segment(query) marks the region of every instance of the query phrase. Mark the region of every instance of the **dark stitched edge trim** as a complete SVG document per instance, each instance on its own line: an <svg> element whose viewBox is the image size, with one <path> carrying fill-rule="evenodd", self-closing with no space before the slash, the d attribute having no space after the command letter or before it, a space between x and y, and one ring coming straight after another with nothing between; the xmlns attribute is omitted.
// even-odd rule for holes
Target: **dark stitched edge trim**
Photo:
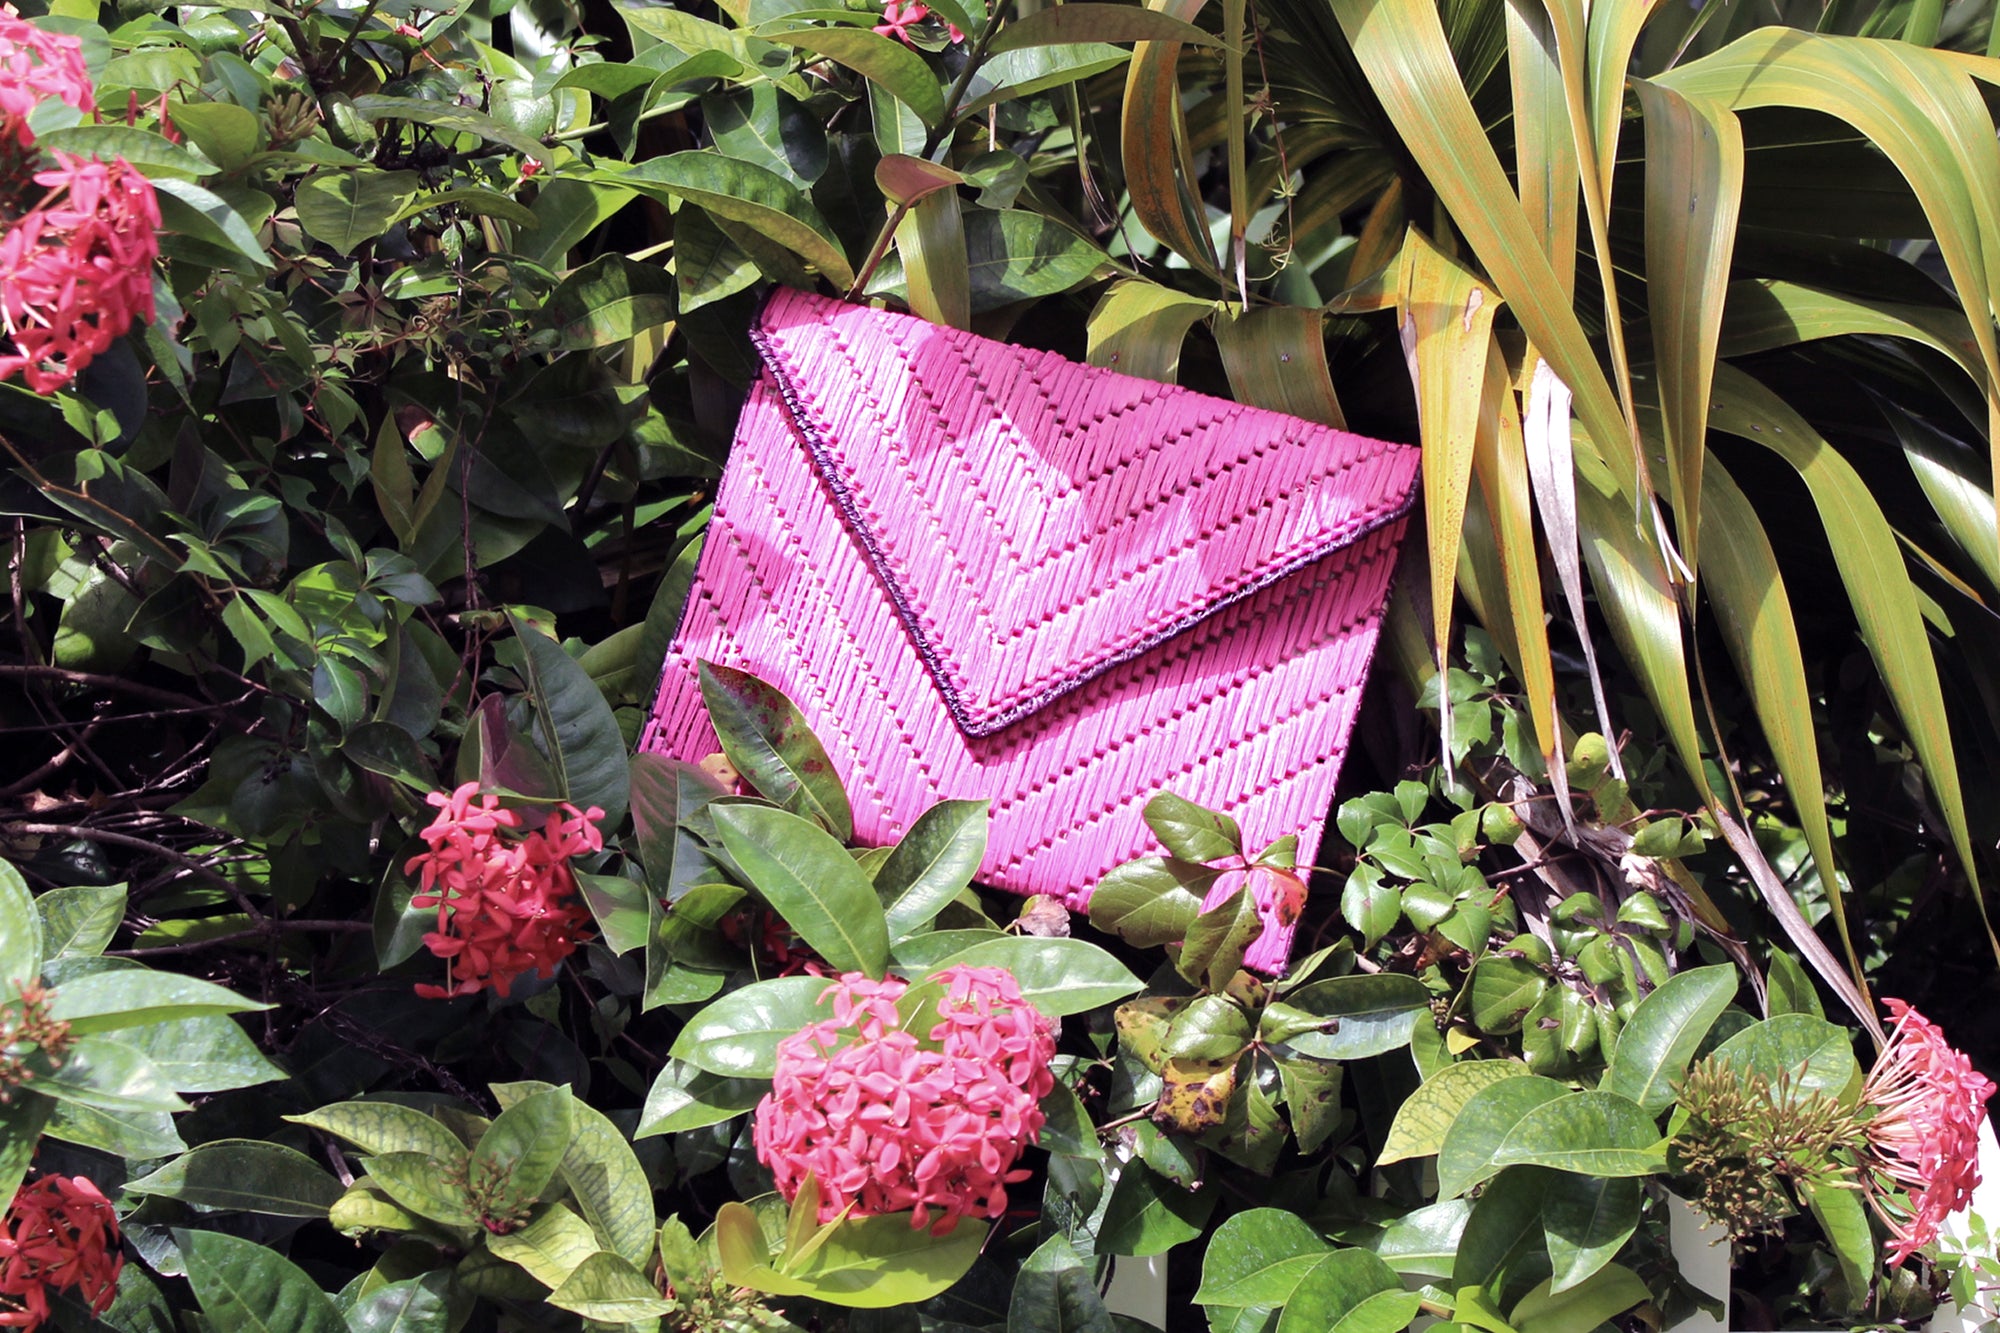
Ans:
<svg viewBox="0 0 2000 1333"><path fill-rule="evenodd" d="M761 317L748 334L785 407L795 434L807 451L847 524L863 548L959 729L972 739L990 737L1234 604L1351 545L1383 527L1404 519L1413 509L1419 489L1415 475L1400 504L1373 517L1361 527L1303 551L1259 573L1244 585L1221 595L1097 663L1073 673L1055 685L986 719L975 718L966 706L958 686L907 597L873 531L863 517L855 497L819 433Z"/></svg>

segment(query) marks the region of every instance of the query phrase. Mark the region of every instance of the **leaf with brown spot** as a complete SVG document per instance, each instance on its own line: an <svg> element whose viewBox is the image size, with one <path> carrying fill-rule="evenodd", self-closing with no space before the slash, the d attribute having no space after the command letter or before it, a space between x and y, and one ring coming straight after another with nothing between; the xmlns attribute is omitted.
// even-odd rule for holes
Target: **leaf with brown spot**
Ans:
<svg viewBox="0 0 2000 1333"><path fill-rule="evenodd" d="M1241 1059L1218 1065L1210 1062L1174 1060L1167 1062L1162 1072L1166 1088L1150 1116L1154 1124L1170 1133L1197 1134L1221 1126L1228 1117L1229 1104L1236 1092Z"/></svg>

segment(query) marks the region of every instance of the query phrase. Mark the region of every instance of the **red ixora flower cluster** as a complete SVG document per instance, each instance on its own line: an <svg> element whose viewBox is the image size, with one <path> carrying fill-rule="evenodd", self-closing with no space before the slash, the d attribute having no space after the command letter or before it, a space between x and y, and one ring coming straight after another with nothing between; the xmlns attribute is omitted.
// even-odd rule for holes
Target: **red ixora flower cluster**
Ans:
<svg viewBox="0 0 2000 1333"><path fill-rule="evenodd" d="M1895 1021L1889 1043L1866 1081L1861 1102L1874 1113L1864 1125L1867 1163L1875 1177L1867 1193L1891 1231L1887 1264L1893 1269L1937 1236L1944 1219L1968 1204L1981 1179L1978 1164L1980 1129L1996 1085L1975 1071L1967 1057L1949 1045L1941 1029L1900 999L1883 999ZM1902 1190L1908 1202L1893 1195L1892 1190Z"/></svg>
<svg viewBox="0 0 2000 1333"><path fill-rule="evenodd" d="M35 393L51 393L63 387L139 318L150 322L155 316L151 268L158 254L159 207L152 184L121 158L108 163L55 152L54 165L40 171L27 116L41 103L55 101L89 111L95 98L77 37L42 32L6 7L0 7L0 225L0 333L0 380L19 373Z"/></svg>
<svg viewBox="0 0 2000 1333"><path fill-rule="evenodd" d="M997 1218L1006 1212L1006 1186L1030 1174L1013 1168L1025 1146L1037 1140L1045 1118L1038 1103L1053 1087L1053 1025L1023 997L1015 978L1003 968L959 966L943 969L930 979L944 990L927 1041L906 1029L897 1004L911 988L901 979L870 980L861 973L847 973L829 986L834 1015L781 1041L772 1091L756 1108L752 1136L759 1159L772 1169L780 1195L791 1201L809 1175L819 1182L820 1221L914 1210L912 1227L924 1226L938 1209L933 1235L947 1234L962 1216Z"/></svg>
<svg viewBox="0 0 2000 1333"><path fill-rule="evenodd" d="M429 999L468 995L489 987L504 995L520 975L531 970L545 978L586 939L590 916L580 902L570 857L602 849L601 808L582 811L566 803L549 812L542 828L523 832L520 814L501 807L496 795L480 795L477 783L467 783L451 793L432 793L426 800L440 812L421 834L429 848L408 861L405 873L420 874L419 891L410 898L413 908L438 908L439 929L422 937L432 954L447 960L448 986L417 985L416 993Z"/></svg>
<svg viewBox="0 0 2000 1333"><path fill-rule="evenodd" d="M94 1184L85 1178L50 1175L20 1187L0 1225L0 1327L38 1329L49 1316L49 1292L69 1288L98 1315L112 1304L124 1260L116 1211Z"/></svg>
<svg viewBox="0 0 2000 1333"><path fill-rule="evenodd" d="M883 9L883 22L873 27L875 33L896 39L911 47L916 46L910 35L910 30L931 16L929 8L916 0L887 0ZM950 39L954 42L963 41L964 33L955 25L947 23Z"/></svg>

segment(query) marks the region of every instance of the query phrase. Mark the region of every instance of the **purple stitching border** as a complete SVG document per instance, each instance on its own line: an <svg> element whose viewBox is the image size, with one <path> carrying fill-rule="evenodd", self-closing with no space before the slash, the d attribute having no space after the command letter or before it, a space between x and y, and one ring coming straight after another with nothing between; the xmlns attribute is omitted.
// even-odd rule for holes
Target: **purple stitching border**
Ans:
<svg viewBox="0 0 2000 1333"><path fill-rule="evenodd" d="M1163 626L1125 649L984 721L975 719L965 705L959 689L909 601L872 529L864 520L855 497L833 460L833 453L818 432L761 316L748 335L785 408L795 435L808 452L848 526L861 544L959 729L970 738L983 739L1001 731L1224 610L1407 516L1413 510L1419 489L1416 476L1399 504L1375 516L1361 527L1300 552L1288 560L1261 572L1248 583Z"/></svg>

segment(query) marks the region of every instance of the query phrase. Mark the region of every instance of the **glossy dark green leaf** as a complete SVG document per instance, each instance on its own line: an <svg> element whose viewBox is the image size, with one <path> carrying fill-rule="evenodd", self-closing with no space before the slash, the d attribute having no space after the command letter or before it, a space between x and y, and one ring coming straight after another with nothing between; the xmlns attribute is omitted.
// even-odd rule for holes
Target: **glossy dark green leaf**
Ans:
<svg viewBox="0 0 2000 1333"><path fill-rule="evenodd" d="M758 892L801 938L838 972L861 970L876 978L883 975L888 959L890 937L883 908L868 878L842 846L819 825L786 811L755 804L717 806L713 812L715 825L732 857Z"/></svg>
<svg viewBox="0 0 2000 1333"><path fill-rule="evenodd" d="M651 1253L656 1225L651 1186L625 1134L604 1114L580 1100L571 1101L572 1134L558 1170L574 1204L608 1249L633 1263L643 1263ZM493 1084L493 1089L504 1110L547 1089L544 1083Z"/></svg>
<svg viewBox="0 0 2000 1333"><path fill-rule="evenodd" d="M293 192L300 225L312 236L345 255L384 233L419 187L418 174L410 171L385 171L370 167L323 172L304 179Z"/></svg>
<svg viewBox="0 0 2000 1333"><path fill-rule="evenodd" d="M1041 215L1021 209L973 211L964 218L971 310L975 315L1018 301L1065 292L1086 282L1108 262L1105 253L1087 238Z"/></svg>
<svg viewBox="0 0 2000 1333"><path fill-rule="evenodd" d="M569 274L549 299L546 309L551 322L559 329L566 349L601 348L625 343L638 334L673 320L676 313L676 278L660 264L638 262L612 252Z"/></svg>
<svg viewBox="0 0 2000 1333"><path fill-rule="evenodd" d="M830 1006L821 1006L820 997L828 988L825 979L804 976L769 979L728 993L698 1012L683 1028L669 1055L709 1072L736 1078L770 1078L775 1070L777 1044L800 1029L830 1016Z"/></svg>
<svg viewBox="0 0 2000 1333"><path fill-rule="evenodd" d="M1451 1272L1450 1288L1483 1287L1499 1278L1509 1290L1518 1290L1538 1280L1549 1272L1540 1219L1547 1186L1554 1173L1537 1168L1515 1168L1502 1172L1480 1193L1467 1220Z"/></svg>
<svg viewBox="0 0 2000 1333"><path fill-rule="evenodd" d="M1172 856L1186 862L1205 863L1243 854L1242 831L1229 816L1203 808L1170 792L1161 792L1152 797L1144 807L1143 815L1148 826Z"/></svg>
<svg viewBox="0 0 2000 1333"><path fill-rule="evenodd" d="M622 954L645 946L650 928L651 894L648 886L618 875L598 875L577 871L576 876L579 890L596 923L605 944L614 954Z"/></svg>
<svg viewBox="0 0 2000 1333"><path fill-rule="evenodd" d="M373 121L396 120L457 133L470 133L529 157L547 154L547 149L536 140L526 136L486 114L456 103L408 97L370 94L354 98L352 105L361 116Z"/></svg>
<svg viewBox="0 0 2000 1333"><path fill-rule="evenodd" d="M56 988L50 1007L50 1016L68 1022L72 1032L80 1035L204 1015L219 1015L268 1009L274 1006L250 1001L221 986L191 977L139 969L116 969L79 977Z"/></svg>
<svg viewBox="0 0 2000 1333"><path fill-rule="evenodd" d="M173 1115L167 1112L103 1111L68 1101L55 1102L41 1098L27 1098L26 1102L37 1107L55 1107L44 1132L51 1138L131 1160L156 1160L188 1151L175 1126Z"/></svg>
<svg viewBox="0 0 2000 1333"><path fill-rule="evenodd" d="M683 1132L722 1122L751 1109L768 1089L762 1080L751 1078L725 1078L677 1060L670 1060L652 1083L634 1137Z"/></svg>
<svg viewBox="0 0 2000 1333"><path fill-rule="evenodd" d="M389 1283L362 1296L347 1314L350 1333L448 1333L448 1298L449 1270L437 1270L419 1276Z"/></svg>
<svg viewBox="0 0 2000 1333"><path fill-rule="evenodd" d="M1098 1293L1092 1269L1061 1236L1048 1240L1023 1264L1017 1276L1007 1317L1007 1333L1116 1333L1116 1326Z"/></svg>
<svg viewBox="0 0 2000 1333"><path fill-rule="evenodd" d="M861 28L814 27L761 33L762 37L819 54L851 69L887 91L915 111L926 125L935 126L944 116L946 107L939 78L918 54L902 43Z"/></svg>
<svg viewBox="0 0 2000 1333"><path fill-rule="evenodd" d="M1267 1040L1287 1042L1300 1053L1326 1059L1356 1059L1384 1053L1408 1044L1413 1025L1429 1012L1430 993L1419 980L1408 975L1382 973L1329 979L1287 993L1285 1000L1271 1004L1265 1011L1263 1034Z"/></svg>
<svg viewBox="0 0 2000 1333"><path fill-rule="evenodd" d="M1446 1132L1438 1153L1439 1194L1445 1198L1458 1197L1499 1170L1493 1159L1521 1119L1532 1110L1569 1094L1567 1086L1549 1078L1506 1079L1475 1092L1464 1104Z"/></svg>
<svg viewBox="0 0 2000 1333"><path fill-rule="evenodd" d="M655 197L688 199L718 218L746 226L793 251L838 286L852 284L854 274L836 236L810 200L790 182L768 170L706 151L686 151L649 159L630 172L599 177L603 184L623 186Z"/></svg>
<svg viewBox="0 0 2000 1333"><path fill-rule="evenodd" d="M1610 1262L1638 1227L1642 1194L1641 1181L1632 1177L1602 1178L1560 1172L1550 1179L1543 1207L1543 1229L1552 1267L1552 1292L1559 1294L1581 1284Z"/></svg>
<svg viewBox="0 0 2000 1333"><path fill-rule="evenodd" d="M627 1325L673 1313L678 1306L661 1298L658 1290L631 1261L612 1252L601 1252L585 1258L549 1296L549 1304L592 1320Z"/></svg>
<svg viewBox="0 0 2000 1333"><path fill-rule="evenodd" d="M47 891L35 899L35 909L41 921L43 948L51 958L67 955L96 956L108 945L123 917L127 896L124 884L104 886L89 885L61 886ZM6 966L0 964L0 983L8 979ZM16 905L0 900L0 914ZM0 943L0 956L4 956L5 946Z"/></svg>
<svg viewBox="0 0 2000 1333"><path fill-rule="evenodd" d="M173 1236L185 1260L188 1281L213 1327L237 1333L348 1333L348 1326L325 1293L302 1270L274 1250L258 1242L216 1232L176 1231Z"/></svg>
<svg viewBox="0 0 2000 1333"><path fill-rule="evenodd" d="M1678 973L1645 999L1627 1023L1600 1086L1603 1091L1620 1094L1653 1114L1667 1107L1703 1039L1735 995L1740 979L1733 965L1719 965Z"/></svg>
<svg viewBox="0 0 2000 1333"><path fill-rule="evenodd" d="M279 1144L247 1139L222 1139L204 1143L157 1170L126 1185L128 1193L162 1196L205 1208L301 1218L325 1217L330 1206L344 1192L341 1183L304 1154Z"/></svg>
<svg viewBox="0 0 2000 1333"><path fill-rule="evenodd" d="M719 740L732 765L765 796L791 812L818 821L837 839L845 843L853 837L852 813L843 785L825 750L800 713L781 692L746 672L704 661L700 667L702 697Z"/></svg>
<svg viewBox="0 0 2000 1333"><path fill-rule="evenodd" d="M1803 966L1788 953L1780 949L1773 949L1766 988L1770 1016L1788 1013L1801 1013L1823 1018L1824 1012L1819 996Z"/></svg>
<svg viewBox="0 0 2000 1333"><path fill-rule="evenodd" d="M42 1097L16 1097L0 1107L0 1189L11 1200L33 1161L41 1132L58 1104Z"/></svg>
<svg viewBox="0 0 2000 1333"><path fill-rule="evenodd" d="M1025 999L1046 1016L1056 1017L1080 1013L1120 1000L1141 989L1141 981L1104 949L1080 939L1011 935L980 941L942 961L938 966L1003 967L1013 974Z"/></svg>
<svg viewBox="0 0 2000 1333"><path fill-rule="evenodd" d="M1529 1109L1512 1127L1491 1160L1494 1168L1526 1164L1597 1176L1641 1176L1661 1173L1665 1165L1665 1143L1652 1117L1630 1100L1613 1093L1593 1091L1568 1094Z"/></svg>
<svg viewBox="0 0 2000 1333"><path fill-rule="evenodd" d="M1090 922L1099 929L1116 934L1135 947L1153 947L1181 940L1201 911L1202 899L1220 872L1201 866L1159 857L1147 857L1122 864L1108 873L1093 891L1090 903Z"/></svg>
<svg viewBox="0 0 2000 1333"><path fill-rule="evenodd" d="M1474 968L1471 982L1470 1009L1474 1024L1483 1032L1500 1035L1518 1031L1524 1018L1546 992L1550 983L1547 972L1525 958L1497 954L1481 959Z"/></svg>
<svg viewBox="0 0 2000 1333"><path fill-rule="evenodd" d="M874 877L874 889L884 906L891 942L900 942L929 925L936 915L970 883L985 855L989 801L941 801L923 813L892 850Z"/></svg>
<svg viewBox="0 0 2000 1333"><path fill-rule="evenodd" d="M12 1000L12 991L39 981L44 953L44 939L42 919L23 879L11 863L0 861L0 984L12 989L0 991L0 995Z"/></svg>
<svg viewBox="0 0 2000 1333"><path fill-rule="evenodd" d="M1771 1081L1775 1087L1782 1078L1794 1094L1816 1092L1848 1100L1859 1091L1864 1075L1854 1055L1852 1033L1810 1013L1779 1014L1733 1035L1713 1052L1714 1059L1747 1075L1754 1074Z"/></svg>
<svg viewBox="0 0 2000 1333"><path fill-rule="evenodd" d="M142 1052L111 1037L96 1034L77 1037L59 1067L37 1078L32 1088L43 1095L103 1111L177 1112L188 1109L157 1065Z"/></svg>
<svg viewBox="0 0 2000 1333"><path fill-rule="evenodd" d="M1330 1247L1302 1218L1278 1208L1259 1208L1233 1214L1211 1237L1203 1257L1201 1281L1193 1299L1202 1306L1275 1308L1284 1305L1305 1277L1330 1252Z"/></svg>
<svg viewBox="0 0 2000 1333"><path fill-rule="evenodd" d="M1278 1325L1278 1333L1317 1333L1345 1328L1350 1333L1360 1333L1372 1320L1365 1319L1350 1326L1349 1320L1369 1298L1389 1292L1403 1296L1402 1281L1379 1257L1364 1249L1344 1249L1324 1257L1305 1275L1287 1301ZM1415 1312L1414 1303L1397 1329L1405 1325ZM1386 1315L1388 1311L1379 1306L1375 1314Z"/></svg>
<svg viewBox="0 0 2000 1333"><path fill-rule="evenodd" d="M1528 1292L1510 1312L1510 1321L1520 1333L1568 1333L1572 1329L1593 1328L1651 1298L1646 1284L1630 1270L1615 1264L1606 1266L1576 1286L1558 1292L1546 1281Z"/></svg>
<svg viewBox="0 0 2000 1333"><path fill-rule="evenodd" d="M565 798L580 808L598 807L604 812L602 828L610 832L624 819L629 797L629 775L625 741L608 702L582 666L554 641L517 617L509 616L523 653L524 680L535 704L535 716L544 752Z"/></svg>
<svg viewBox="0 0 2000 1333"><path fill-rule="evenodd" d="M1212 1188L1194 1192L1154 1172L1143 1161L1133 1160L1121 1169L1096 1236L1096 1251L1100 1254L1147 1256L1158 1254L1201 1235L1218 1197Z"/></svg>

